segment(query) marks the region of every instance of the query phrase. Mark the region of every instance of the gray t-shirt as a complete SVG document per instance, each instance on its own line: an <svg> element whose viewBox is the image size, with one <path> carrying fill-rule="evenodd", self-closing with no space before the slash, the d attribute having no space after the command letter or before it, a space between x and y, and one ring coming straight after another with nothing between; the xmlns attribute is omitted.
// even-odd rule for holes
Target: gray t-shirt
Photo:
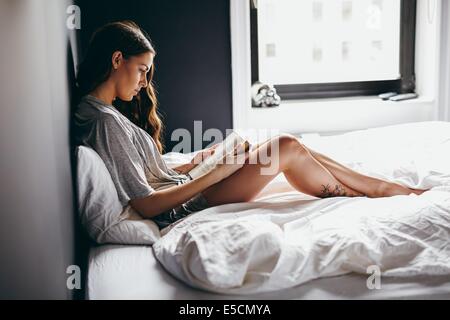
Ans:
<svg viewBox="0 0 450 320"><path fill-rule="evenodd" d="M86 95L82 99L75 112L75 124L77 128L77 134L78 142L94 149L103 160L115 185L122 206L126 206L131 199L141 198L151 195L154 191L185 183L189 178L185 175L179 174L172 169L168 168L161 156L153 139L149 134L134 124L117 110L114 106L106 104L99 99L90 95Z"/></svg>

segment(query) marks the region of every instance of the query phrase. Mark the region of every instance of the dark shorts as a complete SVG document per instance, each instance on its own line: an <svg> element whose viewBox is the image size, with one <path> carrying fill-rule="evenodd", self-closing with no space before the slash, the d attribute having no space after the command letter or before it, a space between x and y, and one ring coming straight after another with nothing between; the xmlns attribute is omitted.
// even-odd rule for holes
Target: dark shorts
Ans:
<svg viewBox="0 0 450 320"><path fill-rule="evenodd" d="M209 207L209 205L207 201L201 193L200 193L189 200L185 203L178 207L169 211L163 213L151 219L158 225L160 230L185 217L194 212L200 211Z"/></svg>

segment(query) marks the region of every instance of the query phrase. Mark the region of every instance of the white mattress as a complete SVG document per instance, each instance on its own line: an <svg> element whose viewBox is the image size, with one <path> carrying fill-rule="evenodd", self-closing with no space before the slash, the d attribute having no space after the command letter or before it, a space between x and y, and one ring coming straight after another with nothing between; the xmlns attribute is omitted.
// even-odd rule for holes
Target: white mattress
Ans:
<svg viewBox="0 0 450 320"><path fill-rule="evenodd" d="M369 290L366 285L367 277L357 274L350 274L342 276L318 279L293 288L274 292L255 295L221 295L192 288L179 281L166 272L154 256L150 246L134 246L106 245L97 247L91 249L89 260L89 270L87 282L86 298L91 299L165 299L169 300L184 299L190 300L205 299L450 299L450 277L381 278L381 288Z"/></svg>

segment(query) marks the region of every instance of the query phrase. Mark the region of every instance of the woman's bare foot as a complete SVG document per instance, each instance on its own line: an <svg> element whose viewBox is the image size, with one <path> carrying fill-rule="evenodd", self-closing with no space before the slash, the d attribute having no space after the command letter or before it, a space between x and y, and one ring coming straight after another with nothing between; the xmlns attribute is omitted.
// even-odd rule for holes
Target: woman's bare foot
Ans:
<svg viewBox="0 0 450 320"><path fill-rule="evenodd" d="M428 190L423 190L410 188L406 187L394 182L387 182L382 186L381 197L388 197L398 195L408 195L412 193L417 194L415 195L419 195Z"/></svg>

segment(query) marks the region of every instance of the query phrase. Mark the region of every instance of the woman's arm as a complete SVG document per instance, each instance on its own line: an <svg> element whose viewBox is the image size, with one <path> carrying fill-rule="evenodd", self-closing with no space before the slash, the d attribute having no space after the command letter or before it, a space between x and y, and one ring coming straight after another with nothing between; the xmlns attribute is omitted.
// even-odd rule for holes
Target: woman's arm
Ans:
<svg viewBox="0 0 450 320"><path fill-rule="evenodd" d="M214 153L214 149L220 144L216 144L209 148L207 148L202 150L197 153L196 154L189 163L187 163L171 168L181 174L186 174L200 163L210 156Z"/></svg>
<svg viewBox="0 0 450 320"><path fill-rule="evenodd" d="M149 196L144 198L130 200L130 205L145 218L151 218L156 216L161 213L171 209L177 207L205 189L219 181L217 176L212 173L213 171L189 182L162 190L156 191Z"/></svg>
<svg viewBox="0 0 450 320"><path fill-rule="evenodd" d="M230 163L220 163L210 172L198 178L184 184L153 192L151 195L144 198L130 200L130 205L145 218L151 218L166 211L179 206L207 188L216 183L229 176L242 167L244 163L239 163L234 156L234 160Z"/></svg>
<svg viewBox="0 0 450 320"><path fill-rule="evenodd" d="M185 174L187 173L195 167L195 165L191 162L177 166L178 167L173 167L172 169L181 174Z"/></svg>

